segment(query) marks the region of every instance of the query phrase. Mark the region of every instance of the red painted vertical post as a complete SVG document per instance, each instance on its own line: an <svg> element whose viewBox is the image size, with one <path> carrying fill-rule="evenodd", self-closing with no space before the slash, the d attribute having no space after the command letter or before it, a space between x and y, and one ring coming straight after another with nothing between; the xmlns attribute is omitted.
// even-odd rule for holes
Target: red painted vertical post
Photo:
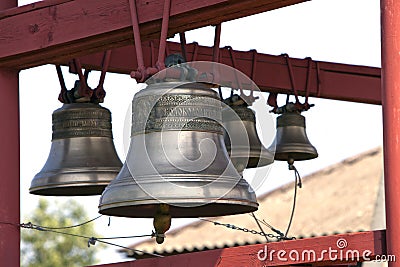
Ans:
<svg viewBox="0 0 400 267"><path fill-rule="evenodd" d="M0 69L0 123L1 127L0 134L0 226L0 265L5 266L16 267L20 266L20 229L16 226L20 221L20 200L19 153L19 99L18 76L18 71ZM0 11L17 6L17 0L0 0Z"/></svg>
<svg viewBox="0 0 400 267"><path fill-rule="evenodd" d="M388 0L381 0L381 28L382 48L381 52L382 56L382 97L384 140L384 163L386 210L386 224L387 230L386 234L387 250L388 254L396 255L396 258L400 257L400 203L399 199L400 195L400 1ZM400 261L388 263L391 267L400 266Z"/></svg>

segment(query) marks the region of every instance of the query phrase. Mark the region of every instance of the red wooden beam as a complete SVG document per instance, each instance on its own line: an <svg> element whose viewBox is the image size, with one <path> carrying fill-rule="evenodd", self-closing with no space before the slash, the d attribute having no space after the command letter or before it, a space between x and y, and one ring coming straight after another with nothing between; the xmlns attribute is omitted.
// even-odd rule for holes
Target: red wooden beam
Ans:
<svg viewBox="0 0 400 267"><path fill-rule="evenodd" d="M187 267L209 267L213 266L224 267L233 267L237 266L246 267L284 266L310 264L313 265L351 265L356 262L372 260L377 256L386 254L385 239L385 230L376 231L353 233L304 239L288 241L228 248L199 252L182 254L160 258L153 258L113 264L99 265L105 267L139 267L162 266ZM266 254L268 258L262 260Z"/></svg>
<svg viewBox="0 0 400 267"><path fill-rule="evenodd" d="M400 205L398 198L400 191L400 165L398 163L400 159L400 80L399 71L400 73L400 50L399 46L400 30L400 3L396 1L381 0L382 36L382 97L383 101L384 157L385 201L386 211L387 241L388 252L395 255L400 255L400 225L399 221L400 213ZM389 266L400 266L400 262L393 262Z"/></svg>
<svg viewBox="0 0 400 267"><path fill-rule="evenodd" d="M334 63L313 61L310 79L310 96L339 100L376 104L381 104L381 85L380 80L381 72L380 68L350 65ZM256 56L255 72L252 76L253 62L253 51L244 52L235 50L234 54L236 58L236 68L253 79L262 91L280 93L288 93L292 92L292 87L286 61L282 56L276 56L258 53ZM126 46L117 49L113 49L110 62L109 71L113 72L129 74L132 70L136 70L137 66L135 50L133 46ZM306 86L308 66L308 59L291 59L295 79L300 95L304 95ZM200 46L193 44L188 44L186 50L188 61L195 59L197 61L212 61L212 47ZM85 67L100 70L103 53L99 53L81 57L81 61ZM143 43L143 51L146 66L153 66L155 60L150 47L150 42ZM227 65L232 66L232 61L229 53L227 49L220 49L220 62ZM232 72L226 72L220 75L222 82L228 84L234 82L235 78ZM181 53L180 43L168 42L168 49L170 53ZM67 61L57 61L49 63L56 63L67 64ZM158 42L154 41L155 47L154 52L158 50ZM197 54L192 53L197 50Z"/></svg>
<svg viewBox="0 0 400 267"><path fill-rule="evenodd" d="M0 105L0 124L3 125L3 129L0 133L0 169L2 176L0 180L0 256L1 266L20 266L20 230L19 226L20 220L20 203L19 142L19 109L18 72L8 70L0 69L0 86L1 90Z"/></svg>
<svg viewBox="0 0 400 267"><path fill-rule="evenodd" d="M55 59L68 59L133 43L132 25L128 0L66 0L62 1L45 1L45 3L10 10L0 13L0 67L15 68L21 69L41 65ZM172 0L168 37L176 33L223 22L302 2L306 0ZM159 37L164 0L136 0L137 4L141 36L143 41Z"/></svg>
<svg viewBox="0 0 400 267"><path fill-rule="evenodd" d="M0 124L3 125L0 135L0 169L2 176L0 180L0 260L2 266L20 266L20 229L18 225L20 222L20 202L19 151L19 105L18 82L18 72L0 69L0 86L1 90L0 105ZM12 7L17 6L17 0L2 0L0 3L0 10L6 9Z"/></svg>
<svg viewBox="0 0 400 267"><path fill-rule="evenodd" d="M95 0L50 0L5 11L0 14L0 67L15 68L20 69L50 63L65 63L73 57L87 55L95 51L130 43L132 36L128 0ZM325 98L375 104L381 104L380 81L380 69L324 62L312 63L310 95ZM173 0L170 34L186 27L194 28L199 26L202 21L212 14L211 19L223 20L242 16L246 12L255 13L305 0L290 0L237 1L229 0ZM285 59L276 56L257 54L257 64L254 80L261 90L280 93L288 93L292 90ZM139 1L139 16L142 34L145 39L158 34L162 8L162 0L143 1ZM126 73L137 69L136 58L133 47L114 48L110 70L115 72ZM304 95L308 60L294 59L293 66L296 83L299 87L300 94ZM238 69L251 77L253 52L235 52ZM212 61L212 48L199 46L196 60ZM98 69L102 54L84 57L87 66ZM233 65L227 50L221 49L221 63ZM146 65L151 66L151 52L148 44L145 50ZM180 48L178 44L169 43L170 52L179 52ZM189 59L193 59L193 45L187 48ZM233 13L240 5L248 5ZM184 9L179 1L186 2ZM227 79L234 80L228 74ZM216 15L215 11L221 13Z"/></svg>

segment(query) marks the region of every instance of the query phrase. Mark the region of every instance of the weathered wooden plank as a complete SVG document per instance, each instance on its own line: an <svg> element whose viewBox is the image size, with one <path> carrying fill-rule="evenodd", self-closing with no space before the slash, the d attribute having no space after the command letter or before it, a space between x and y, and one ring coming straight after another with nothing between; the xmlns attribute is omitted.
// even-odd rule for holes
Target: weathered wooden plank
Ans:
<svg viewBox="0 0 400 267"><path fill-rule="evenodd" d="M133 37L131 20L128 0L76 0L70 1L53 2L48 5L42 3L30 7L21 7L0 14L0 67L14 68L21 69L41 65L51 60L71 58L125 45L132 44ZM181 31L185 31L282 7L306 1L305 0L172 0L169 30L169 36ZM143 41L159 37L162 14L163 0L137 0L140 28Z"/></svg>
<svg viewBox="0 0 400 267"><path fill-rule="evenodd" d="M139 267L162 266L187 267L209 267L213 266L224 267L234 267L238 266L243 267L286 266L309 264L325 264L329 266L346 264L351 265L356 261L360 262L365 261L372 260L378 255L382 255L386 254L385 236L385 230L374 231L344 234L280 242L276 242L264 244L243 246L199 252L176 255L162 258L154 258L113 264L99 265L105 267ZM264 261L265 251L268 255Z"/></svg>
<svg viewBox="0 0 400 267"><path fill-rule="evenodd" d="M0 11L0 19L20 14L34 10L38 10L39 9L48 7L67 2L73 1L75 0L46 0L44 1L40 1L22 6Z"/></svg>

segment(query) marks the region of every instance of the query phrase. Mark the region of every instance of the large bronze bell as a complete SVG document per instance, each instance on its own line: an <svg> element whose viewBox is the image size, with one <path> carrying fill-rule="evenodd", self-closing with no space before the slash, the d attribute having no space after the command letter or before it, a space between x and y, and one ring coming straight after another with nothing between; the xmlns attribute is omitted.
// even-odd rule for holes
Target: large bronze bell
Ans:
<svg viewBox="0 0 400 267"><path fill-rule="evenodd" d="M292 160L298 161L301 160L307 160L319 157L316 148L312 146L306 134L305 127L305 117L296 111L287 111L277 117L277 130L275 139L273 143L269 149L275 151L275 160L287 161Z"/></svg>
<svg viewBox="0 0 400 267"><path fill-rule="evenodd" d="M247 104L243 102L243 103L236 105L233 103L223 110L223 123L225 128L224 137L225 144L231 159L234 165L239 172L241 172L246 168L253 168L265 166L274 162L274 154L264 147L259 138L256 129L256 121L254 111L249 108ZM245 135L241 134L237 129L245 128Z"/></svg>
<svg viewBox="0 0 400 267"><path fill-rule="evenodd" d="M73 103L71 104L65 104L60 108L54 111L52 117L53 129L51 150L46 163L40 172L36 174L31 184L30 193L40 195L65 196L77 196L101 194L110 181L115 178L121 168L122 164L118 157L113 143L111 127L111 114L109 110L97 104L87 103Z"/></svg>
<svg viewBox="0 0 400 267"><path fill-rule="evenodd" d="M126 161L121 171L105 190L100 198L99 213L107 215L129 217L154 217L156 232L164 233L168 227L156 226L162 216L156 214L165 214L165 219L169 216L180 217L219 216L251 212L257 210L257 203L254 191L236 170L229 159L224 143L221 123L222 111L222 105L218 98L217 93L204 84L197 83L185 84L172 81L152 84L136 94L133 100L132 117L131 142Z"/></svg>

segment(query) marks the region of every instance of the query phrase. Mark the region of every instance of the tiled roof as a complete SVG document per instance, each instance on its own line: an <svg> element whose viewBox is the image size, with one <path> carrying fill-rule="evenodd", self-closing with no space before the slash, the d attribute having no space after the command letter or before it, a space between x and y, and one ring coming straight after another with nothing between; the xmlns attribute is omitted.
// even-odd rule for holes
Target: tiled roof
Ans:
<svg viewBox="0 0 400 267"><path fill-rule="evenodd" d="M334 233L352 232L362 230L371 230L377 203L382 201L382 196L379 192L383 170L382 150L377 148L348 159L303 178L303 188L298 191L297 206L290 232L290 236L315 236ZM142 251L166 255L249 244L264 243L266 239L262 236L230 229L204 221L198 221L183 227L169 231L164 243L158 246L152 238L136 244L129 247ZM264 219L275 228L284 230L287 226L288 219L290 215L293 198L293 182L258 197L259 209L255 215L260 219ZM217 222L236 225L245 228L259 230L254 219L247 214L210 218L209 219ZM127 256L140 258L144 256L126 250ZM265 231L271 232L264 226Z"/></svg>

